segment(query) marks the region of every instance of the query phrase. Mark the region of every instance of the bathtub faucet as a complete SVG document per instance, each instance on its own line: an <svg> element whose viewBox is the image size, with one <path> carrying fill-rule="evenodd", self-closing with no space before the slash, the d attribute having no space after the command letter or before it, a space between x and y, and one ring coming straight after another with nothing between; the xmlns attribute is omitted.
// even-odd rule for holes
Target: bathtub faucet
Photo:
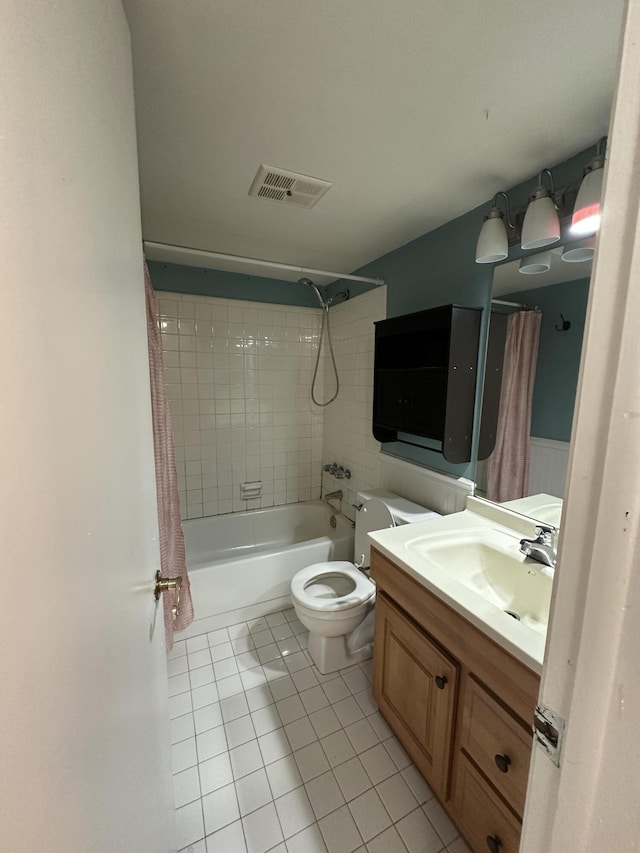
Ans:
<svg viewBox="0 0 640 853"><path fill-rule="evenodd" d="M335 499L342 500L343 496L343 490L336 490L325 494L324 499L326 500Z"/></svg>

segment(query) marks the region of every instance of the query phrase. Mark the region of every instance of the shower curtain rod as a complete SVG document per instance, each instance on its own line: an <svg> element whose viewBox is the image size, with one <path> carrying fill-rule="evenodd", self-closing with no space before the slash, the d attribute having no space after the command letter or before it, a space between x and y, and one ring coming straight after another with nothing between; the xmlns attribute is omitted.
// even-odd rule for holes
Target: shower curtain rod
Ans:
<svg viewBox="0 0 640 853"><path fill-rule="evenodd" d="M537 306L531 305L524 303L520 303L495 299L491 299L491 304L502 305L504 306L521 308L525 310L539 310Z"/></svg>
<svg viewBox="0 0 640 853"><path fill-rule="evenodd" d="M236 262L296 272L302 275L319 275L336 279L369 283L379 286L386 284L384 279L366 277L310 268L231 254L199 249L150 241L143 241L145 250L169 250L179 255L200 256L206 258Z"/></svg>

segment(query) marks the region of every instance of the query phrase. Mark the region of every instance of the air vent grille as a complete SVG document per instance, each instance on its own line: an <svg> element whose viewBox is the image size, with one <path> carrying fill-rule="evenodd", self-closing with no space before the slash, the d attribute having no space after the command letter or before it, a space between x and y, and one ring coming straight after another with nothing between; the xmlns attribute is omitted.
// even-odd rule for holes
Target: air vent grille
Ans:
<svg viewBox="0 0 640 853"><path fill-rule="evenodd" d="M311 208L333 186L331 182L261 164L249 190L250 195L300 207Z"/></svg>

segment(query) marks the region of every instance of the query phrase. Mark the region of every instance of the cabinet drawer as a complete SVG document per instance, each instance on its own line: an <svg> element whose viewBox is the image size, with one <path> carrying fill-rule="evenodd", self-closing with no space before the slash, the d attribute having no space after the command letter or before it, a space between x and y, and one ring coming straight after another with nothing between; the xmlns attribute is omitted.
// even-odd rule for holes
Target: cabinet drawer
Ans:
<svg viewBox="0 0 640 853"><path fill-rule="evenodd" d="M519 815L523 814L532 744L532 734L480 685L472 675L466 679L462 728L460 745L495 787Z"/></svg>
<svg viewBox="0 0 640 853"><path fill-rule="evenodd" d="M474 853L518 853L521 830L521 824L500 799L490 788L475 768L463 754L459 754L455 787L455 809L459 825Z"/></svg>

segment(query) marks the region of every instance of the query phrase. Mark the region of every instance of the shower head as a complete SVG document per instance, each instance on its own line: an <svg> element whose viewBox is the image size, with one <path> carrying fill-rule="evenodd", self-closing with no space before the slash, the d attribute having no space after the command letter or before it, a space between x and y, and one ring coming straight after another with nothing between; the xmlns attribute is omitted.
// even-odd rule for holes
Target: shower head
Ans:
<svg viewBox="0 0 640 853"><path fill-rule="evenodd" d="M302 278L298 280L298 283L306 286L310 286L314 290L322 308L327 310L328 306L318 288L313 281L307 278Z"/></svg>

